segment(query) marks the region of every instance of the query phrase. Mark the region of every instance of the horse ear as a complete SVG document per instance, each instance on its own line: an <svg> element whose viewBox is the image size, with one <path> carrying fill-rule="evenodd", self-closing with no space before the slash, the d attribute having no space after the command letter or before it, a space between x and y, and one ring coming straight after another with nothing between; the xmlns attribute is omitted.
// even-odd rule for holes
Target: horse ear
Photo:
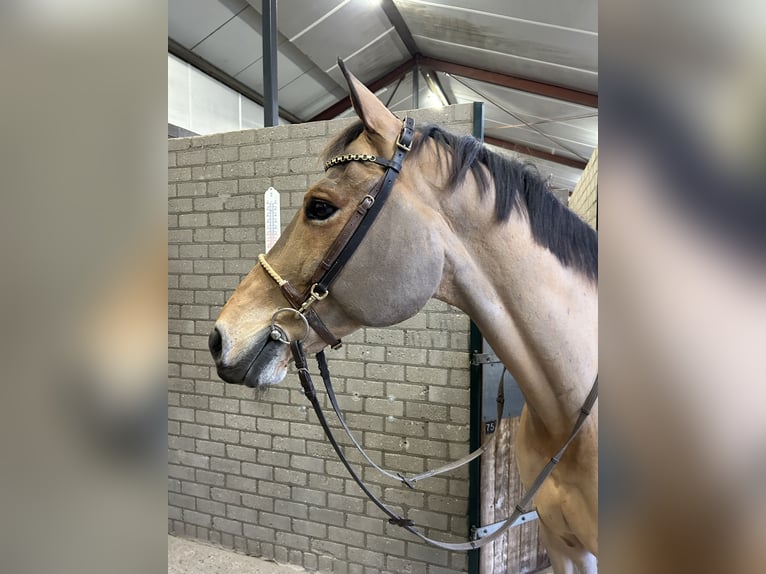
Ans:
<svg viewBox="0 0 766 574"><path fill-rule="evenodd" d="M389 140L396 139L401 129L401 121L394 116L378 98L357 78L347 69L343 61L338 57L338 65L344 76L348 85L352 104L357 114L364 124L367 131Z"/></svg>

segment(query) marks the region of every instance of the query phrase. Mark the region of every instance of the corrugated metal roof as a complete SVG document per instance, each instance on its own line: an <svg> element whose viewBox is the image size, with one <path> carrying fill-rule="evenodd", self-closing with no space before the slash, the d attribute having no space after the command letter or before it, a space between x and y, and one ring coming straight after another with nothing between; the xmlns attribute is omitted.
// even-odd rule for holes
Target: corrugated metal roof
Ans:
<svg viewBox="0 0 766 574"><path fill-rule="evenodd" d="M348 91L335 59L339 57L395 111L413 108L411 67L417 63L420 71L419 98L421 107L485 100L487 141L537 164L559 190L571 191L598 141L597 0L514 0L312 0L278 0L278 70L279 104L283 116L292 121L306 121L349 113L343 103ZM251 95L263 94L261 0L169 0L169 37L172 53L194 64L213 67L218 75L252 91Z"/></svg>

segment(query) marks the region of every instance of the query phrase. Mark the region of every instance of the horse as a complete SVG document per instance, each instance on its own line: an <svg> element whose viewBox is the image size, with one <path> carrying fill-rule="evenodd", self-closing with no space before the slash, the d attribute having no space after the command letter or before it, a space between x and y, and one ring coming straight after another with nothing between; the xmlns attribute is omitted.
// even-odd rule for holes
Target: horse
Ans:
<svg viewBox="0 0 766 574"><path fill-rule="evenodd" d="M527 488L565 440L597 376L598 284L596 233L555 198L534 166L497 155L471 136L457 136L435 125L416 128L410 144L400 142L405 130L397 117L341 63L358 121L336 137L324 151L326 174L308 189L301 208L277 242L241 282L220 312L208 342L219 376L226 382L256 387L278 384L286 375L291 358L286 342L299 339L307 352L317 352L364 326L389 326L414 316L433 297L468 313L520 387L526 400L516 444L519 473ZM596 407L534 499L540 522L540 533L556 574L597 573L598 535L598 411ZM387 200L356 249L341 268L331 289L317 289L316 277L330 264L324 254L338 252L337 239L363 208L373 206L387 164L384 157L400 158L399 171Z"/></svg>

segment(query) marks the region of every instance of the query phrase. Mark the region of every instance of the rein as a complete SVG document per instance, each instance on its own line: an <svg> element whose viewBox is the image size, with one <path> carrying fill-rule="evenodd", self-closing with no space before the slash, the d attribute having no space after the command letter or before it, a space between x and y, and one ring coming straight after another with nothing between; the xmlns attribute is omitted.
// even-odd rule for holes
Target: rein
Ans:
<svg viewBox="0 0 766 574"><path fill-rule="evenodd" d="M496 539L519 520L537 492L582 428L597 398L598 390L598 376L581 409L572 431L563 445L541 471L510 517L494 525L498 528L487 536L462 543L450 543L432 539L416 529L413 521L398 514L381 501L364 483L348 461L341 447L335 438L321 407L301 343L312 329L333 349L340 348L341 342L325 325L311 306L328 296L330 287L366 235L390 194L406 154L410 151L414 134L414 122L412 118L405 118L391 161L368 154L344 154L328 160L325 164L325 171L341 164L353 161L369 161L387 168L383 177L363 199L326 253L309 282L310 287L301 292L288 281L282 278L267 261L264 254L258 255L258 260L265 273L276 283L291 307L278 309L271 318L271 339L289 344L304 393L312 406L328 440L342 463L357 484L367 496L389 519L389 523L403 528L429 544L446 550L465 551L479 548ZM454 462L409 478L399 473L394 475L375 464L351 433L336 400L324 351L316 355L324 385L333 408L343 428L355 446L371 465L386 476L413 488L416 482L460 467L484 453L494 441L495 434L477 450ZM290 339L276 321L281 314L292 314L302 321L305 331L302 337ZM499 421L503 408L503 382L502 375L497 398Z"/></svg>

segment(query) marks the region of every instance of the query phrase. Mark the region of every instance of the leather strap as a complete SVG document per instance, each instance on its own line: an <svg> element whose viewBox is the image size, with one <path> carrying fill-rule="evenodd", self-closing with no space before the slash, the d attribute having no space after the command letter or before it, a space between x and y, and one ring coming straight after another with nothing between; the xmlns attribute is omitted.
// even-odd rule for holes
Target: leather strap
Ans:
<svg viewBox="0 0 766 574"><path fill-rule="evenodd" d="M375 463L356 439L347 424L338 403L332 382L324 351L320 351L316 356L321 377L331 405L342 427L356 448L368 463L382 474L387 477L401 482L413 490L417 482L457 469L477 458L493 446L497 434L493 433L479 448L459 459L437 468L429 470L417 475L408 477L400 473L393 473L384 469ZM504 375L507 370L503 369L500 379L496 401L497 409L496 421L501 419L504 407Z"/></svg>
<svg viewBox="0 0 766 574"><path fill-rule="evenodd" d="M452 551L466 551L483 547L496 539L510 528L531 502L539 489L558 463L571 443L580 431L585 421L590 413L598 395L598 375L594 381L593 385L581 409L572 431L564 444L541 471L523 498L516 506L511 516L503 521L503 525L490 535L477 540L471 540L461 543L452 543L431 539L415 528L414 522L397 514L370 491L350 464L332 432L321 408L303 350L300 340L291 341L290 346L304 393L309 400L328 440L351 477L374 504L389 517L389 523L400 526L430 545Z"/></svg>
<svg viewBox="0 0 766 574"><path fill-rule="evenodd" d="M320 291L327 292L339 273L348 262L371 227L389 196L402 165L405 156L411 147L414 136L414 120L408 117L404 120L402 131L397 141L394 154L382 179L360 202L349 220L328 251L309 282L317 285Z"/></svg>
<svg viewBox="0 0 766 574"><path fill-rule="evenodd" d="M385 174L372 190L362 199L325 255L312 276L309 285L302 294L290 282L283 279L266 263L265 256L259 256L264 271L277 282L283 295L293 308L304 314L310 326L331 348L336 349L342 345L341 340L332 333L310 306L313 296L323 297L329 292L329 288L358 247L369 230L390 194L403 162L406 153L410 150L414 136L414 119L405 118L401 132L397 138L394 154L389 162L367 154L348 154L334 158L325 164L325 171L339 164L354 161L371 161L386 168Z"/></svg>

